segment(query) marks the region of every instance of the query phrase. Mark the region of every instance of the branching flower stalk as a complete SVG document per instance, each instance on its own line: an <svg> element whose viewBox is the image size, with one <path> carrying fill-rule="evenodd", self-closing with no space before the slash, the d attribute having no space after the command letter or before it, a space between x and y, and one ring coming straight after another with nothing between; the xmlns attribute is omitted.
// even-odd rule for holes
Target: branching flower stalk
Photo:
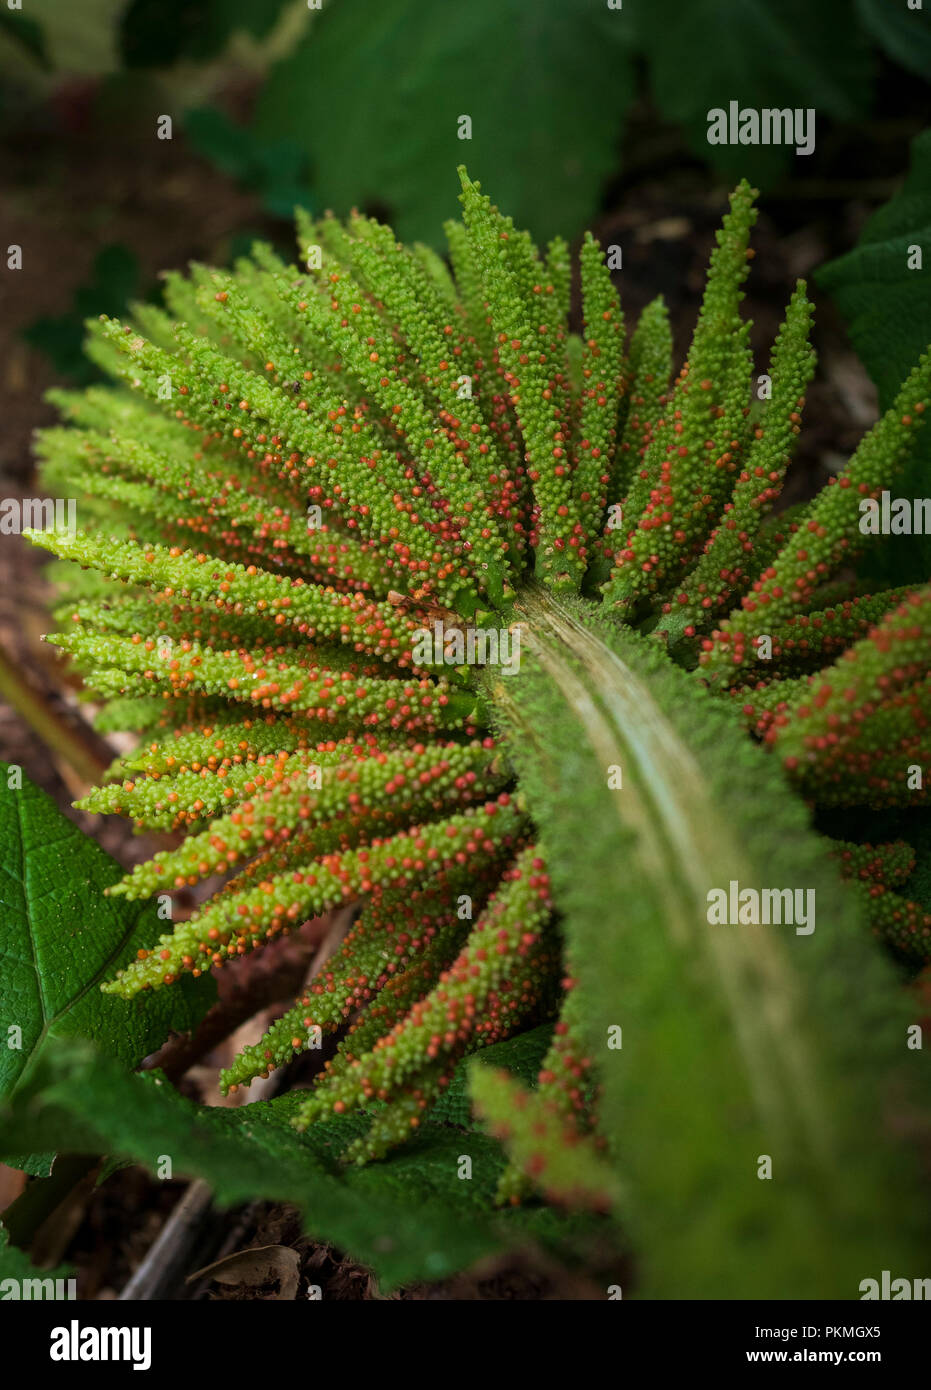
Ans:
<svg viewBox="0 0 931 1390"><path fill-rule="evenodd" d="M700 930L722 980L730 969L707 928L694 866L662 882L701 840L695 805L675 819L660 766L675 737L684 768L711 726L790 809L791 835L815 843L782 787L785 776L811 805L919 805L928 796L907 772L931 756L931 587L861 594L848 568L863 545L858 504L887 488L911 450L931 398L931 356L925 354L842 472L809 504L775 514L814 368L810 303L799 281L771 352L769 395L759 400L742 301L755 194L742 182L719 231L688 359L673 377L668 315L656 300L630 337L600 246L588 235L580 250L581 334L570 331L571 258L559 240L541 252L462 170L462 221L447 224L451 266L366 217L298 219L299 267L260 244L229 273L200 266L165 277L165 308L137 306L132 322L94 322L88 352L117 384L53 396L67 422L40 439L47 486L82 496L80 533L31 533L60 558L53 570L66 593L55 642L106 706L103 727L142 730L140 743L80 805L130 817L138 827L186 831L184 843L137 867L112 890L134 899L233 874L199 910L103 988L126 999L230 962L340 903L362 904L354 929L290 1011L222 1075L224 1089L242 1087L332 1032L342 1040L297 1113L298 1126L361 1108L371 1125L344 1157L377 1159L414 1132L464 1056L543 1019L556 1027L535 1091L476 1068L477 1106L512 1144L500 1197L516 1201L536 1186L557 1199L600 1208L625 1199L605 1159L599 1086L611 1115L613 1053L606 1059L588 939L573 928L573 884L547 803L560 795L546 739L578 719L596 778L618 809L599 813L670 929ZM895 953L920 961L931 955L931 917L894 891L907 876L911 847L818 843L817 854L852 880L839 899L850 922L861 908ZM824 1157L806 1109L808 1077L780 1116ZM462 662L463 637L480 630L498 641L485 667ZM728 1003L747 1057L770 994L744 1025L739 1000ZM492 657L505 641L522 641L520 672L505 673ZM746 1066L759 1114L779 1114L781 1101L755 1080ZM665 730L654 761L637 762L659 725ZM427 660L417 654L424 632L437 635ZM742 854L739 823L720 832ZM652 713L628 697L642 681ZM775 955L767 991L783 988Z"/></svg>

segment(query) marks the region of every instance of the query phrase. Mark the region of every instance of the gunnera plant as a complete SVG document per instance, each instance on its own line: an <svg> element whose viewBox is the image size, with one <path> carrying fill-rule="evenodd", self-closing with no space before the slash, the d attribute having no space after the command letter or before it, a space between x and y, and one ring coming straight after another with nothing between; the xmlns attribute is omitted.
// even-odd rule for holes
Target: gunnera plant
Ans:
<svg viewBox="0 0 931 1390"><path fill-rule="evenodd" d="M921 1081L906 974L931 951L931 917L897 892L915 862L908 842L865 844L825 835L813 809L923 806L931 711L931 587L868 591L851 567L870 539L858 522L908 456L930 399L931 356L924 356L843 470L810 502L775 511L815 365L805 284L793 291L765 374L757 377L741 308L755 193L741 183L719 232L687 361L673 376L668 312L657 299L629 335L601 246L588 234L579 249L580 332L570 331L573 264L561 239L540 251L461 170L463 220L447 224L450 264L366 216L298 218L299 266L259 244L232 269L165 275L165 304L92 324L88 352L117 384L52 394L67 423L40 436L46 486L80 500L81 530L30 534L60 557L52 569L66 596L54 637L104 708L101 727L139 731L140 743L80 805L184 836L110 890L136 899L227 875L202 906L103 987L126 1000L231 962L340 903L361 906L350 933L288 1013L223 1073L223 1088L240 1088L333 1033L340 1043L295 1113L298 1127L357 1110L369 1118L342 1157L363 1164L406 1142L469 1053L546 1020L556 1022L535 1088L489 1066L471 1067L472 1101L510 1155L498 1199L515 1203L531 1195L617 1213L636 1252L643 1291L852 1296L860 1272L911 1267L927 1227L910 1139Z"/></svg>

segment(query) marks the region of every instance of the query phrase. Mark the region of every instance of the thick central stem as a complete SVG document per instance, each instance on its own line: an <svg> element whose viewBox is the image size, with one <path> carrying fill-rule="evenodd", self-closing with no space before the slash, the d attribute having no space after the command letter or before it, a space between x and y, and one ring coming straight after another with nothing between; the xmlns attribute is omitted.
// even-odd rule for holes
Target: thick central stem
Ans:
<svg viewBox="0 0 931 1390"><path fill-rule="evenodd" d="M791 1287L801 1296L857 1296L847 1282L851 1260L876 1259L895 1224L886 1207L898 1201L889 1146L875 1139L880 1119L862 1068L888 1069L900 1061L890 1038L875 1034L877 1008L897 1010L890 976L774 760L749 740L729 708L671 662L657 643L609 625L594 605L533 588L519 595L513 616L522 626L521 671L487 679L487 691L540 836L564 923L569 968L585 992L589 1042L603 1082L603 1113L634 1202L624 1218L642 1226L642 1248L662 1247L676 1268L653 1271L646 1283L655 1296L701 1296L712 1235L700 1229L707 1214L717 1249L743 1250L727 1294L728 1275L715 1283L722 1297L772 1296ZM709 890L727 890L735 880L742 889L811 890L817 897L817 930L798 935L793 926L709 922ZM864 1059L864 1036L873 1039L876 1054ZM623 1042L615 1051L607 1040L620 1029ZM762 1163L772 1164L773 1180L760 1177ZM758 1258L757 1277L745 1275Z"/></svg>
<svg viewBox="0 0 931 1390"><path fill-rule="evenodd" d="M660 910L655 928L669 937L671 947L707 961L713 979L724 995L759 1113L782 1128L801 1118L811 1143L825 1156L824 1116L810 1091L815 1068L801 1044L802 1027L786 1028L786 1007L792 994L791 971L783 942L771 933L724 932L708 925L707 890L737 881L744 886L765 886L737 826L726 817L681 727L671 718L669 698L658 700L656 687L614 644L608 645L579 605L563 602L541 587L522 593L514 612L525 623L524 640L563 703L562 719L571 713L574 730L588 754L608 822L614 820L620 834L635 836L636 852ZM632 634L618 633L616 641L635 650L644 643ZM691 681L676 670L683 696ZM608 788L611 775L621 786ZM614 855L615 873L622 860ZM499 685L498 698L508 700Z"/></svg>

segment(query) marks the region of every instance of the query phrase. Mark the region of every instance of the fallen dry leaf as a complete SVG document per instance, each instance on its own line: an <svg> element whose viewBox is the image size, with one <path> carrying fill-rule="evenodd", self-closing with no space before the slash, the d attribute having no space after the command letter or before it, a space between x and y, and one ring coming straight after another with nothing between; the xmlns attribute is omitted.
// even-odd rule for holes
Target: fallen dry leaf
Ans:
<svg viewBox="0 0 931 1390"><path fill-rule="evenodd" d="M276 1300L292 1300L296 1298L300 1280L300 1257L297 1251L287 1246L269 1245L236 1252L205 1267L188 1276L186 1282L191 1283L205 1277L225 1285L240 1286L250 1291L254 1297ZM274 1282L278 1284L277 1294L262 1294L257 1291Z"/></svg>

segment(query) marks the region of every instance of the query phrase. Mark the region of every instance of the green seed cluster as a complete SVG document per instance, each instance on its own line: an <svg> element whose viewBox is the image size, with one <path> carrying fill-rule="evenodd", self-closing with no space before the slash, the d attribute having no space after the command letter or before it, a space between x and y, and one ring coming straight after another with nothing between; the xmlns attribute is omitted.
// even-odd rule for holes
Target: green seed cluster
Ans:
<svg viewBox="0 0 931 1390"><path fill-rule="evenodd" d="M591 235L587 234L580 253L580 270L585 311L581 398L578 432L578 463L575 478L575 490L583 532L590 537L596 533L605 508L615 448L619 398L622 382L624 347L624 326L619 297L612 283L600 246Z"/></svg>
<svg viewBox="0 0 931 1390"><path fill-rule="evenodd" d="M179 849L161 852L135 868L122 885L126 896L140 899L163 887L183 887L210 875L224 872L276 841L289 838L296 829L305 830L343 818L348 827L382 832L387 821L403 826L478 800L484 801L507 781L508 774L483 743L418 746L388 753L367 749L338 762L333 753L300 753L276 762L270 774L261 779L262 789L237 802L236 809L211 823L209 830L188 836ZM241 774L237 785L241 790L260 781L247 765L245 786ZM164 789L158 782L150 791L163 800Z"/></svg>
<svg viewBox="0 0 931 1390"><path fill-rule="evenodd" d="M906 899L880 883L866 885L858 883L851 886L864 903L866 915L875 935L888 943L895 953L907 960L918 963L925 963L931 954L931 915L918 903Z"/></svg>
<svg viewBox="0 0 931 1390"><path fill-rule="evenodd" d="M654 299L644 310L631 339L629 359L626 364L627 393L621 404L622 433L614 458L608 501L619 505L627 495L632 478L639 466L666 401L672 369L672 333L667 309L662 299ZM618 526L612 524L605 532L605 550L609 555L616 547ZM613 513L607 520L614 521Z"/></svg>
<svg viewBox="0 0 931 1390"><path fill-rule="evenodd" d="M166 599L182 596L185 603L209 605L234 616L260 617L279 630L309 641L336 642L398 664L410 660L410 635L417 625L389 604L369 602L366 597L305 584L300 578L291 579L250 566L218 564L214 556L155 545L144 546L98 536L89 538L80 533L73 537L57 532L30 532L28 538L86 566L92 566L125 583L158 590Z"/></svg>
<svg viewBox="0 0 931 1390"><path fill-rule="evenodd" d="M915 866L916 859L915 852L911 845L901 839L879 845L857 844L841 841L833 842L833 853L840 863L843 876L862 882L880 884L887 888L903 883L909 878Z"/></svg>
<svg viewBox="0 0 931 1390"><path fill-rule="evenodd" d="M558 1128L558 1147L576 1144L579 1138L594 1128L597 1109L595 1102L591 1055L585 1035L584 1003L572 977L567 976L561 981L562 991L559 1013L550 1045L543 1059L537 1080L540 1095L545 1098L543 1122L548 1131ZM512 1161L500 1175L496 1197L500 1204L516 1204L534 1189L534 1175L526 1164L522 1166Z"/></svg>
<svg viewBox="0 0 931 1390"><path fill-rule="evenodd" d="M931 659L931 586L913 592L886 614L867 636L846 650L834 664L801 682L771 721L764 737L782 757L787 770L817 792L818 800L828 804L850 804L867 799L873 804L906 805L924 801L929 791L922 775L920 787L911 770L925 767L931 718L927 697Z"/></svg>
<svg viewBox="0 0 931 1390"><path fill-rule="evenodd" d="M878 595L850 598L832 607L814 613L797 615L769 633L769 654L766 659L783 671L821 666L841 655L854 643L866 636L892 605L906 596L909 590L888 590ZM753 644L757 648L758 670L762 669L761 643L758 637Z"/></svg>
<svg viewBox="0 0 931 1390"><path fill-rule="evenodd" d="M221 1088L227 1093L287 1062L294 1054L316 1043L315 1029L321 1036L334 1032L343 1022L378 998L390 981L399 980L415 963L421 966L436 953L437 939L442 931L447 938L457 922L437 893L418 891L408 896L379 888L373 892L361 915L336 952L315 977L293 1007L271 1026L260 1043L245 1047L232 1065L221 1074ZM460 937L469 924L460 922Z"/></svg>
<svg viewBox="0 0 931 1390"><path fill-rule="evenodd" d="M434 989L412 1007L404 1019L338 1076L326 1080L313 1091L299 1111L298 1122L302 1127L329 1113L341 1114L376 1100L393 1100L400 1089L405 1092L404 1112L409 1128L451 1072L452 1066L465 1051L506 1037L517 1024L539 1007L545 993L554 946L543 934L551 909L548 878L533 846L520 853L449 968L442 973ZM430 1062L430 1085L424 1085L423 1056ZM354 1156L365 1159L377 1156L367 1147ZM423 1102L409 1110L412 1098Z"/></svg>
<svg viewBox="0 0 931 1390"><path fill-rule="evenodd" d="M510 1155L511 1163L499 1182L498 1202L519 1202L525 1193L520 1175L539 1188L550 1201L597 1211L609 1211L620 1196L616 1176L591 1139L583 1138L574 1128L568 1127L559 1109L542 1091L530 1092L504 1070L476 1064L471 1073L471 1092L476 1108Z"/></svg>
<svg viewBox="0 0 931 1390"><path fill-rule="evenodd" d="M705 674L728 680L753 659L753 638L810 606L818 587L834 576L840 566L851 561L867 540L859 528L861 499L877 497L902 468L931 398L931 353L926 353L910 374L892 406L867 435L842 474L832 479L811 505L806 521L742 599L741 608L704 642L701 660Z"/></svg>
<svg viewBox="0 0 931 1390"><path fill-rule="evenodd" d="M752 361L748 344L748 325L740 319L741 284L747 273L749 233L756 216L752 189L744 181L732 196L730 210L718 235L701 310L689 356L660 419L656 421L640 467L635 469L624 512L626 543L617 551L615 568L605 591L608 604L625 609L639 596L660 593L684 567L694 549L707 535L731 489L741 453L745 450Z"/></svg>
<svg viewBox="0 0 931 1390"><path fill-rule="evenodd" d="M753 567L747 557L754 553L754 544L762 519L779 494L801 420L805 390L814 372L814 354L808 340L813 310L801 281L787 308L785 320L777 336L768 373L772 391L755 426L729 502L725 505L719 525L711 532L699 560L682 583L673 602L664 604L663 612L670 615L664 624L670 644L705 629L715 615L732 607L751 577Z"/></svg>
<svg viewBox="0 0 931 1390"><path fill-rule="evenodd" d="M232 1090L339 1031L298 1121L371 1107L370 1128L343 1157L371 1161L411 1134L464 1055L532 1020L556 1022L534 1092L477 1067L472 1090L511 1155L498 1196L509 1201L538 1186L556 1199L599 1207L612 1190L596 1147L597 1075L585 1038L585 1004L561 945L533 820L493 734L491 685L471 668L413 660L424 627L508 629L520 589L533 581L584 600L601 621L634 625L736 712L815 805L910 805L925 800L931 761L931 603L928 589L864 592L845 567L865 544L859 505L888 486L913 445L931 397L931 354L923 358L844 470L812 503L777 510L814 365L810 301L798 284L772 350L765 391L755 379L741 301L752 254L753 190L741 183L717 239L688 359L674 375L670 321L661 299L649 304L628 339L613 273L590 235L574 259L560 238L541 250L460 170L462 220L446 223L450 264L366 216L299 218L296 265L259 242L227 272L197 265L165 276L164 306L136 305L128 322L102 318L92 329L87 352L115 384L52 394L66 423L43 432L39 446L49 495L79 497L79 532L33 531L29 538L58 556L49 573L63 595L54 639L100 704L98 727L141 736L80 805L184 836L110 890L134 899L224 874L225 883L104 988L124 998L223 966L341 903L361 910L343 945L260 1043L245 1049L222 1078ZM894 892L910 874L911 846L828 843L877 930L910 960L931 955L927 914Z"/></svg>
<svg viewBox="0 0 931 1390"><path fill-rule="evenodd" d="M368 894L376 883L398 888L440 874L467 871L471 863L481 866L518 841L526 822L505 792L495 800L433 824L425 824L344 853L323 853L318 861L301 836L296 848L303 861L299 867L265 877L253 888L218 895L187 921L159 939L158 944L102 988L128 999L143 989L172 982L181 971L197 971L253 948L283 929ZM124 879L119 886L126 896L133 896L134 886Z"/></svg>

